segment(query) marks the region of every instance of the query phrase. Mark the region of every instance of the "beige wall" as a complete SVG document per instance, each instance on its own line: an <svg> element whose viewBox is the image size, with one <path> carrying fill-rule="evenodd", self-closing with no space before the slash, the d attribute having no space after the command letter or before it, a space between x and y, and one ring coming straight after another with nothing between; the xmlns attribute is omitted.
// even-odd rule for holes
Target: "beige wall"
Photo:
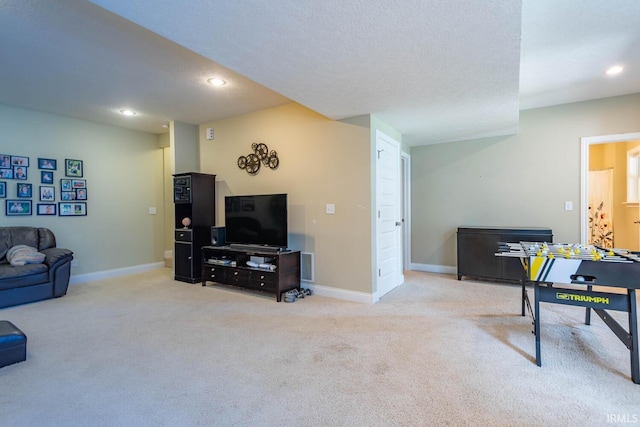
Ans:
<svg viewBox="0 0 640 427"><path fill-rule="evenodd" d="M217 224L224 225L224 195L284 193L289 194L289 248L315 253L315 285L366 293L372 293L371 260L370 129L349 123L332 121L298 104L292 103L286 105L224 120L204 124L200 126L200 146L201 172L217 175ZM237 158L252 152L251 146L253 142L266 143L269 149L277 151L281 163L276 171L262 166L258 175L252 176L237 167ZM205 140L205 129L209 127L214 127L215 137L213 141ZM325 206L328 202L336 205L336 215L325 214Z"/></svg>
<svg viewBox="0 0 640 427"><path fill-rule="evenodd" d="M2 131L0 142L0 153L30 157L29 182L33 184L34 195L32 199L34 207L38 202L40 175L37 165L37 157L58 159L58 169L53 173L56 184L56 202L60 201L59 181L63 176L64 158L81 159L84 163L84 177L87 181L88 193L88 215L84 217L52 217L35 215L22 217L5 217L4 200L0 201L0 225L24 225L48 227L54 231L59 246L66 247L74 251L78 266L72 269L72 275L85 274L153 263L162 262L164 246L163 155L156 135L0 105L0 127ZM14 197L16 180L6 180L9 191L8 196ZM157 215L149 215L149 207L157 207Z"/></svg>
<svg viewBox="0 0 640 427"><path fill-rule="evenodd" d="M459 226L539 226L552 228L556 242L580 242L580 157L581 137L640 132L640 94L631 95L523 111L520 115L520 130L517 135L464 141L412 148L412 262L420 266L456 266L456 231ZM574 211L564 211L564 201L573 201Z"/></svg>

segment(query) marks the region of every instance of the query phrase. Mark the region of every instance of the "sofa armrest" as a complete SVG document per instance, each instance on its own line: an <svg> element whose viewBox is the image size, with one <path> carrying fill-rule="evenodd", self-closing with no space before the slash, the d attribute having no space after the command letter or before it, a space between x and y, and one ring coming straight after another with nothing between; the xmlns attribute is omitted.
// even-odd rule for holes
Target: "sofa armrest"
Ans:
<svg viewBox="0 0 640 427"><path fill-rule="evenodd" d="M61 248L50 248L39 251L46 255L44 262L50 269L54 268L58 265L66 262L70 262L73 258L73 252L67 249Z"/></svg>

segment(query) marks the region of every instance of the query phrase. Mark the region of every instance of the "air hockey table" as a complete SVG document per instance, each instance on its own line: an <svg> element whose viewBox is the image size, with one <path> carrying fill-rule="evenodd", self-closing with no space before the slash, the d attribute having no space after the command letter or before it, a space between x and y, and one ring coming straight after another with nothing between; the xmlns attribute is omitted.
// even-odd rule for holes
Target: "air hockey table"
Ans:
<svg viewBox="0 0 640 427"><path fill-rule="evenodd" d="M628 349L630 353L631 369L631 379L636 384L640 384L640 372L636 290L640 288L640 257L635 253L620 249L607 249L590 245L531 242L505 243L499 242L497 256L520 258L523 267L522 294L522 317L527 309L533 319L536 348L536 364L541 367L540 322L540 302L586 307L585 324L589 325L591 320L591 311L595 312ZM628 329L621 325L607 311L627 312ZM533 286L534 292L534 302L532 306L527 290L526 285Z"/></svg>

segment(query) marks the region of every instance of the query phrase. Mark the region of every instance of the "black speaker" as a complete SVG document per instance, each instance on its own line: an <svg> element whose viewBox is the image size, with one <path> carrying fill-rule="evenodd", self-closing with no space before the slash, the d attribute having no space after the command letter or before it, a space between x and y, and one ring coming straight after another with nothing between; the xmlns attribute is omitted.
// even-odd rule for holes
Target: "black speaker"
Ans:
<svg viewBox="0 0 640 427"><path fill-rule="evenodd" d="M224 246L226 242L225 231L225 227L221 226L212 226L211 229L211 245L214 246Z"/></svg>

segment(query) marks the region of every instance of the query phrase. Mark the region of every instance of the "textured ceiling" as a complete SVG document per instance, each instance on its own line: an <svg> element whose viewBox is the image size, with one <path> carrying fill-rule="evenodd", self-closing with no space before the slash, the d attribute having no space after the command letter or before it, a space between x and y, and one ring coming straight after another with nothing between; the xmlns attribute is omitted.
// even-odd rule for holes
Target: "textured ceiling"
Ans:
<svg viewBox="0 0 640 427"><path fill-rule="evenodd" d="M522 43L520 90L520 109L527 109L640 92L640 1L634 0L525 0L523 4ZM624 73L615 77L605 76L605 71L614 64L625 65Z"/></svg>
<svg viewBox="0 0 640 427"><path fill-rule="evenodd" d="M199 124L295 101L335 120L372 113L399 131L410 146L517 133L519 110L630 93L640 92L640 3L636 0L487 0L481 1L463 0L441 1L407 0L387 2L324 0L246 0L233 2L218 0L137 0L129 3L118 0L0 0L0 52L3 62L0 83L0 103L156 133L163 132L161 125L171 120ZM626 72L614 79L604 75L604 70L617 61L626 64ZM230 84L216 89L206 84L207 77L223 76ZM139 111L136 117L126 118L115 113L124 107Z"/></svg>

